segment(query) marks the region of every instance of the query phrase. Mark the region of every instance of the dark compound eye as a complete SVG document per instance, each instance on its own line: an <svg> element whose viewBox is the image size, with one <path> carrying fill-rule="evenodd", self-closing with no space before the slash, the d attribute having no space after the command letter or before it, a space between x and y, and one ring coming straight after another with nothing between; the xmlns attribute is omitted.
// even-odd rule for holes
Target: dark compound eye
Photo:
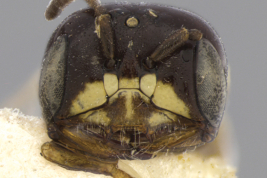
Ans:
<svg viewBox="0 0 267 178"><path fill-rule="evenodd" d="M43 113L45 118L47 122L53 117L60 107L63 96L64 90L65 80L64 82L65 73L66 61L65 59L67 55L68 46L67 41L67 35L63 35L58 37L56 41L55 41L47 52L44 59L42 67L42 72L40 80L40 84L39 95L41 99L41 103L45 109Z"/></svg>
<svg viewBox="0 0 267 178"><path fill-rule="evenodd" d="M206 39L203 39L198 42L196 53L196 87L197 97L199 108L205 117L213 126L218 127L221 121L223 114L225 105L226 97L226 90L227 88L226 83L226 79L223 66L221 61L222 61L218 53L212 44Z"/></svg>

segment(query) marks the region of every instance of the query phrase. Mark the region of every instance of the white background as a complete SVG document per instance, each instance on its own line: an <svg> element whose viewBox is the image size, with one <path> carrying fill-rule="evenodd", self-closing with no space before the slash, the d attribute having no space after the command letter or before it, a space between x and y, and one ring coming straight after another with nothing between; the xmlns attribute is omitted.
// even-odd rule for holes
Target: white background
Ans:
<svg viewBox="0 0 267 178"><path fill-rule="evenodd" d="M267 155L266 151L267 147L267 102L267 20L267 1L257 0L252 1L246 0L226 0L222 1L206 0L178 0L180 1L168 0L163 1L157 0L147 0L144 2L149 2L170 5L186 9L200 15L211 23L221 37L225 47L231 71L231 88L227 108L227 112L232 119L237 142L238 140L240 157L239 164L239 170L238 174L240 178L266 177L267 173ZM87 7L86 3L82 0L78 0L67 7L60 17L53 21L47 23L43 14L50 0L27 0L19 1L1 0L0 13L0 109L6 106L15 108L17 104L7 103L6 100L16 93L41 65L43 54L48 40L53 31L64 18L77 10ZM21 109L23 113L36 115L41 113L39 109L31 111ZM136 0L127 0L130 2L140 2ZM116 2L112 1L102 0L102 2ZM38 103L35 103L35 107L39 108ZM38 87L36 84L31 87ZM35 95L31 97L38 98Z"/></svg>

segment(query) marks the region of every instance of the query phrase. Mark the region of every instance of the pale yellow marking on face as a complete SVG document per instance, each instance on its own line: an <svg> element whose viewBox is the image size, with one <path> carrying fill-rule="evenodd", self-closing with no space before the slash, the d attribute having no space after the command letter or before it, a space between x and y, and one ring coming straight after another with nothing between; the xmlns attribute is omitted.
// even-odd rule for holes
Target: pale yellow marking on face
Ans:
<svg viewBox="0 0 267 178"><path fill-rule="evenodd" d="M129 92L124 92L123 94L126 98L125 106L126 108L126 119L128 119L132 118L133 113L134 115L134 110L132 102L133 93L131 91Z"/></svg>
<svg viewBox="0 0 267 178"><path fill-rule="evenodd" d="M155 74L148 74L144 75L141 79L140 84L140 88L148 97L152 97L151 96L154 92L156 85L157 81L156 76Z"/></svg>
<svg viewBox="0 0 267 178"><path fill-rule="evenodd" d="M169 123L172 124L174 122L178 122L176 121L180 122L181 121L177 120L177 115L172 113L168 111L165 111L161 110L161 111L157 113L153 113L152 115L148 120L149 123L151 127L157 126L160 125Z"/></svg>
<svg viewBox="0 0 267 178"><path fill-rule="evenodd" d="M98 125L108 126L110 124L111 120L108 116L107 118L107 113L103 110L102 109L95 111L91 111L81 115L79 117L83 119L83 122L85 122Z"/></svg>
<svg viewBox="0 0 267 178"><path fill-rule="evenodd" d="M106 98L106 94L103 82L102 81L99 81L91 83L86 83L85 85L85 89L78 94L76 98L72 101L72 104L70 108L70 115L74 115L88 110L99 106L105 103L107 99Z"/></svg>
<svg viewBox="0 0 267 178"><path fill-rule="evenodd" d="M100 24L97 22L101 20L101 15L95 18L95 31L94 31L97 35L99 39L101 37L100 32Z"/></svg>
<svg viewBox="0 0 267 178"><path fill-rule="evenodd" d="M139 90L139 78L137 77L135 78L130 79L128 78L120 78L119 81L119 89L124 88L138 88Z"/></svg>
<svg viewBox="0 0 267 178"><path fill-rule="evenodd" d="M162 124L172 123L170 119L167 118L169 117L167 117L162 113L152 113L152 115L148 120L149 125L150 127L154 127Z"/></svg>
<svg viewBox="0 0 267 178"><path fill-rule="evenodd" d="M139 22L138 21L135 17L131 17L127 19L126 24L127 26L132 28L137 26Z"/></svg>
<svg viewBox="0 0 267 178"><path fill-rule="evenodd" d="M174 91L173 87L169 84L163 84L162 81L158 81L157 84L152 101L156 106L169 110L175 113L183 116L187 118L190 118L189 111L190 111L189 109L182 100L178 97Z"/></svg>
<svg viewBox="0 0 267 178"><path fill-rule="evenodd" d="M129 40L128 47L128 48L132 50L133 43L132 39L130 42Z"/></svg>
<svg viewBox="0 0 267 178"><path fill-rule="evenodd" d="M149 13L149 15L155 17L155 18L158 17L157 13L156 15L153 9L148 9Z"/></svg>
<svg viewBox="0 0 267 178"><path fill-rule="evenodd" d="M105 73L104 76L104 85L106 92L109 96L113 95L118 89L119 84L118 83L118 79L116 75L115 74Z"/></svg>

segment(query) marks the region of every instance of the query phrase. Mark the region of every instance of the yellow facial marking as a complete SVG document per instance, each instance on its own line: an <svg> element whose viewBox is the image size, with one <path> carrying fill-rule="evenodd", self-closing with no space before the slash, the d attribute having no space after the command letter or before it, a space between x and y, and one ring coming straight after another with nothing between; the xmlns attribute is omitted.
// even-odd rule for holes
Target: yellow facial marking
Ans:
<svg viewBox="0 0 267 178"><path fill-rule="evenodd" d="M162 81L158 81L157 84L154 94L153 99L152 97L152 102L159 107L169 110L175 113L183 116L187 118L190 118L189 111L189 109L185 104L177 95L174 91L172 86L169 84L163 84Z"/></svg>
<svg viewBox="0 0 267 178"><path fill-rule="evenodd" d="M155 10L149 9L148 12L149 10L149 15L156 18L157 17L158 17L157 13L156 15L154 11Z"/></svg>
<svg viewBox="0 0 267 178"><path fill-rule="evenodd" d="M114 74L113 74L108 73L104 74L104 85L106 92L109 96L113 95L118 89L119 84L118 83L118 79L116 75Z"/></svg>
<svg viewBox="0 0 267 178"><path fill-rule="evenodd" d="M140 88L148 97L152 97L151 96L154 92L156 86L157 78L156 80L156 75L154 74L148 74L144 75L141 79L140 84Z"/></svg>
<svg viewBox="0 0 267 178"><path fill-rule="evenodd" d="M98 38L102 37L100 35L100 23L99 25L98 20L101 20L98 18L101 18L101 16L97 17L95 19L95 31L93 31L97 34Z"/></svg>
<svg viewBox="0 0 267 178"><path fill-rule="evenodd" d="M133 98L132 93L133 92L124 92L123 94L125 95L126 99L125 105L127 113L126 111L126 119L131 119L133 114L134 114L134 111L132 101L132 96Z"/></svg>
<svg viewBox="0 0 267 178"><path fill-rule="evenodd" d="M108 126L110 124L111 120L108 116L107 118L107 113L102 109L98 110L94 110L86 113L79 116L82 120L83 118L83 122L85 122L97 125Z"/></svg>
<svg viewBox="0 0 267 178"><path fill-rule="evenodd" d="M130 42L129 40L128 47L131 51L132 49L133 43L132 39Z"/></svg>
<svg viewBox="0 0 267 178"><path fill-rule="evenodd" d="M126 24L127 26L132 28L137 26L139 22L138 21L135 17L131 17L127 19Z"/></svg>
<svg viewBox="0 0 267 178"><path fill-rule="evenodd" d="M149 121L149 126L152 127L153 127L163 124L171 123L171 120L166 116L162 113L158 113L160 112L156 113L152 113L152 116L149 118L148 123Z"/></svg>
<svg viewBox="0 0 267 178"><path fill-rule="evenodd" d="M89 83L85 84L85 88L83 92L82 90L72 102L72 104L70 108L70 115L74 115L88 110L99 106L105 103L107 99L106 98L106 94L103 82L101 81L96 81L98 82Z"/></svg>
<svg viewBox="0 0 267 178"><path fill-rule="evenodd" d="M137 77L135 78L130 79L128 78L120 78L119 81L119 89L124 88L138 88L139 90L139 78Z"/></svg>

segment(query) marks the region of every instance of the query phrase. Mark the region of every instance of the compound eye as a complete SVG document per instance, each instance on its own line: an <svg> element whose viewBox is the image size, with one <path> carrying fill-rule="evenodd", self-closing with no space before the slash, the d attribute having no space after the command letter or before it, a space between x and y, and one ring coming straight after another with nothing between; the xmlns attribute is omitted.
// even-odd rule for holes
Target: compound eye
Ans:
<svg viewBox="0 0 267 178"><path fill-rule="evenodd" d="M223 114L225 106L227 85L226 82L226 77L220 56L212 44L206 39L203 39L199 41L196 53L196 88L198 103L199 108L202 114L213 126L218 127L220 124Z"/></svg>
<svg viewBox="0 0 267 178"><path fill-rule="evenodd" d="M66 35L62 35L57 38L57 39L52 45L47 52L45 58L43 62L41 78L40 79L40 85L39 94L41 99L41 103L43 110L43 114L48 117L44 118L48 119L55 115L55 114L58 110L60 107L63 96L65 83L64 82L64 77L66 65L65 60L66 59L68 43L67 42L67 37ZM48 123L51 120L47 120Z"/></svg>

